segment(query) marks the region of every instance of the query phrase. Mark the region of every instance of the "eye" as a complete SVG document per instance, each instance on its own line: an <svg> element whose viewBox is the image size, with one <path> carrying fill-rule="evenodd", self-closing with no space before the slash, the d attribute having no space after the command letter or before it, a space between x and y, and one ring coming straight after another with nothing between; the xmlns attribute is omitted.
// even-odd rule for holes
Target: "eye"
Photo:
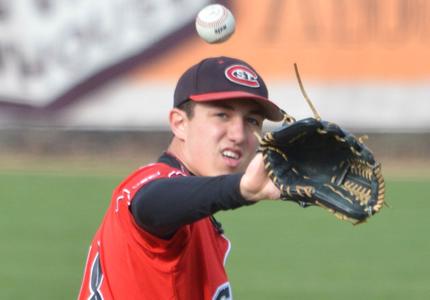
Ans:
<svg viewBox="0 0 430 300"><path fill-rule="evenodd" d="M254 117L247 117L247 122L253 126L257 127L261 127L262 121L261 122L260 118Z"/></svg>
<svg viewBox="0 0 430 300"><path fill-rule="evenodd" d="M215 113L215 116L221 119L226 119L228 118L228 114L224 112L219 112Z"/></svg>

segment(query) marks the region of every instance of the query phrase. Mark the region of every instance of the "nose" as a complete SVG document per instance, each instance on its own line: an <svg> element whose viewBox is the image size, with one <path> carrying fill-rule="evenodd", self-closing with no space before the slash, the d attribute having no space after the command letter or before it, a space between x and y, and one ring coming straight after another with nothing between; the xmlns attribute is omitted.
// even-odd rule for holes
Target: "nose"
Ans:
<svg viewBox="0 0 430 300"><path fill-rule="evenodd" d="M230 123L228 127L228 138L232 141L237 144L243 143L245 141L246 137L246 128L244 120L241 119L243 118L233 118Z"/></svg>

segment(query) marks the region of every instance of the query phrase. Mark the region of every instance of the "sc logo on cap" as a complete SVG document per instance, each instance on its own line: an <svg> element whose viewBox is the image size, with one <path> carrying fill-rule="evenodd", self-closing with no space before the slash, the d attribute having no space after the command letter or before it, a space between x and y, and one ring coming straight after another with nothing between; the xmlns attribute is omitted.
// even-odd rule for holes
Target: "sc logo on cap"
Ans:
<svg viewBox="0 0 430 300"><path fill-rule="evenodd" d="M228 80L234 83L253 88L259 88L260 86L259 82L258 81L258 77L256 73L248 67L243 65L232 65L225 69L225 75Z"/></svg>

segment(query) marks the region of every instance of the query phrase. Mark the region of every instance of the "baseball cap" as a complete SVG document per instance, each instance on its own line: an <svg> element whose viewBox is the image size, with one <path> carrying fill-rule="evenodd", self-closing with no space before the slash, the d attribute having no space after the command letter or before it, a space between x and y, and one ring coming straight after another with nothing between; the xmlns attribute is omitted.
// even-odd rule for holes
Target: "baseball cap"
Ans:
<svg viewBox="0 0 430 300"><path fill-rule="evenodd" d="M283 119L283 114L278 106L268 99L268 90L263 80L251 65L241 60L229 57L222 56L220 57L206 58L188 69L179 79L176 86L174 94L174 107L178 107L187 101L204 102L234 99L237 100L243 99L254 100L261 105L263 113L267 119L274 121L279 121Z"/></svg>

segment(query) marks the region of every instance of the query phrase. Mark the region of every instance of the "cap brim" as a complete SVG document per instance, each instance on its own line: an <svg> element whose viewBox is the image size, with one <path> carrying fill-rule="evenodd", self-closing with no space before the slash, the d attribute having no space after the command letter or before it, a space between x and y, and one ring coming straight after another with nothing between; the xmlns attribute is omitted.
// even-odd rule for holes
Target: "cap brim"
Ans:
<svg viewBox="0 0 430 300"><path fill-rule="evenodd" d="M237 99L244 99L257 100L257 103L261 105L264 110L266 118L272 121L282 121L284 116L281 110L278 106L268 99L264 97L250 93L242 91L227 91L225 92L219 92L199 94L189 96L189 99L196 102L204 102Z"/></svg>

